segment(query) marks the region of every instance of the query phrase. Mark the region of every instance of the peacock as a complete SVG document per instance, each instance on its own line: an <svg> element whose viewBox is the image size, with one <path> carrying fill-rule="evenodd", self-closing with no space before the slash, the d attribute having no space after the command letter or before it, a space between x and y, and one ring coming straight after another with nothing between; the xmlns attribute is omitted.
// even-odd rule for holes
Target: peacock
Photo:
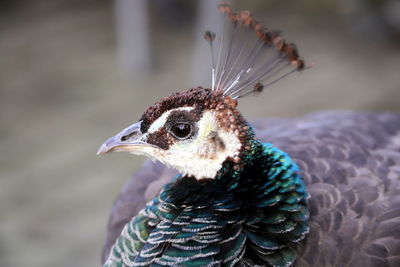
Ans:
<svg viewBox="0 0 400 267"><path fill-rule="evenodd" d="M144 168L136 174L123 191L113 208L104 256L104 266L359 266L400 266L400 116L391 114L353 113L326 113L311 115L303 119L282 121L266 120L247 122L238 110L238 99L253 94L257 94L290 74L310 68L299 55L296 45L284 41L279 32L265 28L247 11L234 11L229 3L223 2L217 6L225 18L220 37L210 31L204 32L204 38L209 42L212 54L212 76L210 88L196 87L164 97L146 110L138 121L109 139L100 147L98 154L120 151L146 156L159 162L147 162ZM146 205L145 198L151 198Z"/></svg>

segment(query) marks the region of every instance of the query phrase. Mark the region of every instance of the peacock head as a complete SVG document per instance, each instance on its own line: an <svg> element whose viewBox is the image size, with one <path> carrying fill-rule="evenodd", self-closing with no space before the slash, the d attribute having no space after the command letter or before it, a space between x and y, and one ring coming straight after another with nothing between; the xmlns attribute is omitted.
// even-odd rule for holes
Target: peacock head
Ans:
<svg viewBox="0 0 400 267"><path fill-rule="evenodd" d="M268 30L252 17L248 11L234 12L227 3L219 5L219 9L229 23L224 23L223 35L219 39L217 63L212 56L212 84L211 88L196 87L183 92L176 93L168 97L162 99L146 110L139 121L108 140L100 147L98 154L116 151L125 151L135 154L148 156L180 171L183 175L192 176L197 179L214 178L222 167L225 161L231 161L239 165L241 152L249 148L248 143L249 139L254 138L254 134L237 109L237 99L253 93L259 93L264 89L290 74L304 69L305 65L303 60L299 56L295 46L286 42L277 31ZM204 34L204 38L209 42L213 56L216 36L213 32L209 31ZM226 49L222 49L226 40L231 40Z"/></svg>
<svg viewBox="0 0 400 267"><path fill-rule="evenodd" d="M198 179L215 177L225 160L230 160L237 163L241 160L239 155L252 131L236 108L238 102L229 96L225 96L219 91L198 87L182 92L176 93L159 101L145 111L140 120L108 140L102 145L98 152L100 154L115 151L125 151L135 154L148 156L176 169L185 175L192 176Z"/></svg>

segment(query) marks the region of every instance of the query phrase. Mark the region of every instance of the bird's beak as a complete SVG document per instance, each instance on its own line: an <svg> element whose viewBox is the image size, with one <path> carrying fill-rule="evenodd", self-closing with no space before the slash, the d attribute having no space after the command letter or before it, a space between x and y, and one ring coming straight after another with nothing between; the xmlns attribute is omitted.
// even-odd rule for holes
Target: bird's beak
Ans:
<svg viewBox="0 0 400 267"><path fill-rule="evenodd" d="M99 149L97 152L97 155L104 154L109 152L124 151L133 153L142 151L146 147L151 147L151 145L142 140L143 134L140 130L141 121L140 121L128 127L116 135L107 140Z"/></svg>

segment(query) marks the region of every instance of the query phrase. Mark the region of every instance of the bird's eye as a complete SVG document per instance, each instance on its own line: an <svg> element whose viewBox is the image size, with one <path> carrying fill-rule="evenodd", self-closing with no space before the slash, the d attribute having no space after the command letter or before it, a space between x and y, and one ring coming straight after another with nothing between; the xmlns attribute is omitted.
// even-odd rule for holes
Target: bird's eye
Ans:
<svg viewBox="0 0 400 267"><path fill-rule="evenodd" d="M191 124L185 123L175 123L170 129L170 131L176 138L181 139L185 139L191 136L193 127L192 126Z"/></svg>

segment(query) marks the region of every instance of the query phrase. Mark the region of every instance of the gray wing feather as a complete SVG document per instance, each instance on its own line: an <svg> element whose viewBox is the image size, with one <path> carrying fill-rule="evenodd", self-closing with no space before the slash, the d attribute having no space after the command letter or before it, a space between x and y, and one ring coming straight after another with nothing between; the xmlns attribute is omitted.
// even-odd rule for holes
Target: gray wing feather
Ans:
<svg viewBox="0 0 400 267"><path fill-rule="evenodd" d="M324 112L310 115L297 119L266 119L253 121L253 125L259 138L264 141L272 143L290 155L299 165L311 196L308 202L311 214L310 223L311 231L307 239L299 249L299 257L295 266L400 266L400 116L387 113L379 113ZM147 161L142 169L133 176L120 193L111 212L103 256L108 255L109 249L119 234L123 226L143 207L146 201L156 194L161 186L176 173L160 164Z"/></svg>

